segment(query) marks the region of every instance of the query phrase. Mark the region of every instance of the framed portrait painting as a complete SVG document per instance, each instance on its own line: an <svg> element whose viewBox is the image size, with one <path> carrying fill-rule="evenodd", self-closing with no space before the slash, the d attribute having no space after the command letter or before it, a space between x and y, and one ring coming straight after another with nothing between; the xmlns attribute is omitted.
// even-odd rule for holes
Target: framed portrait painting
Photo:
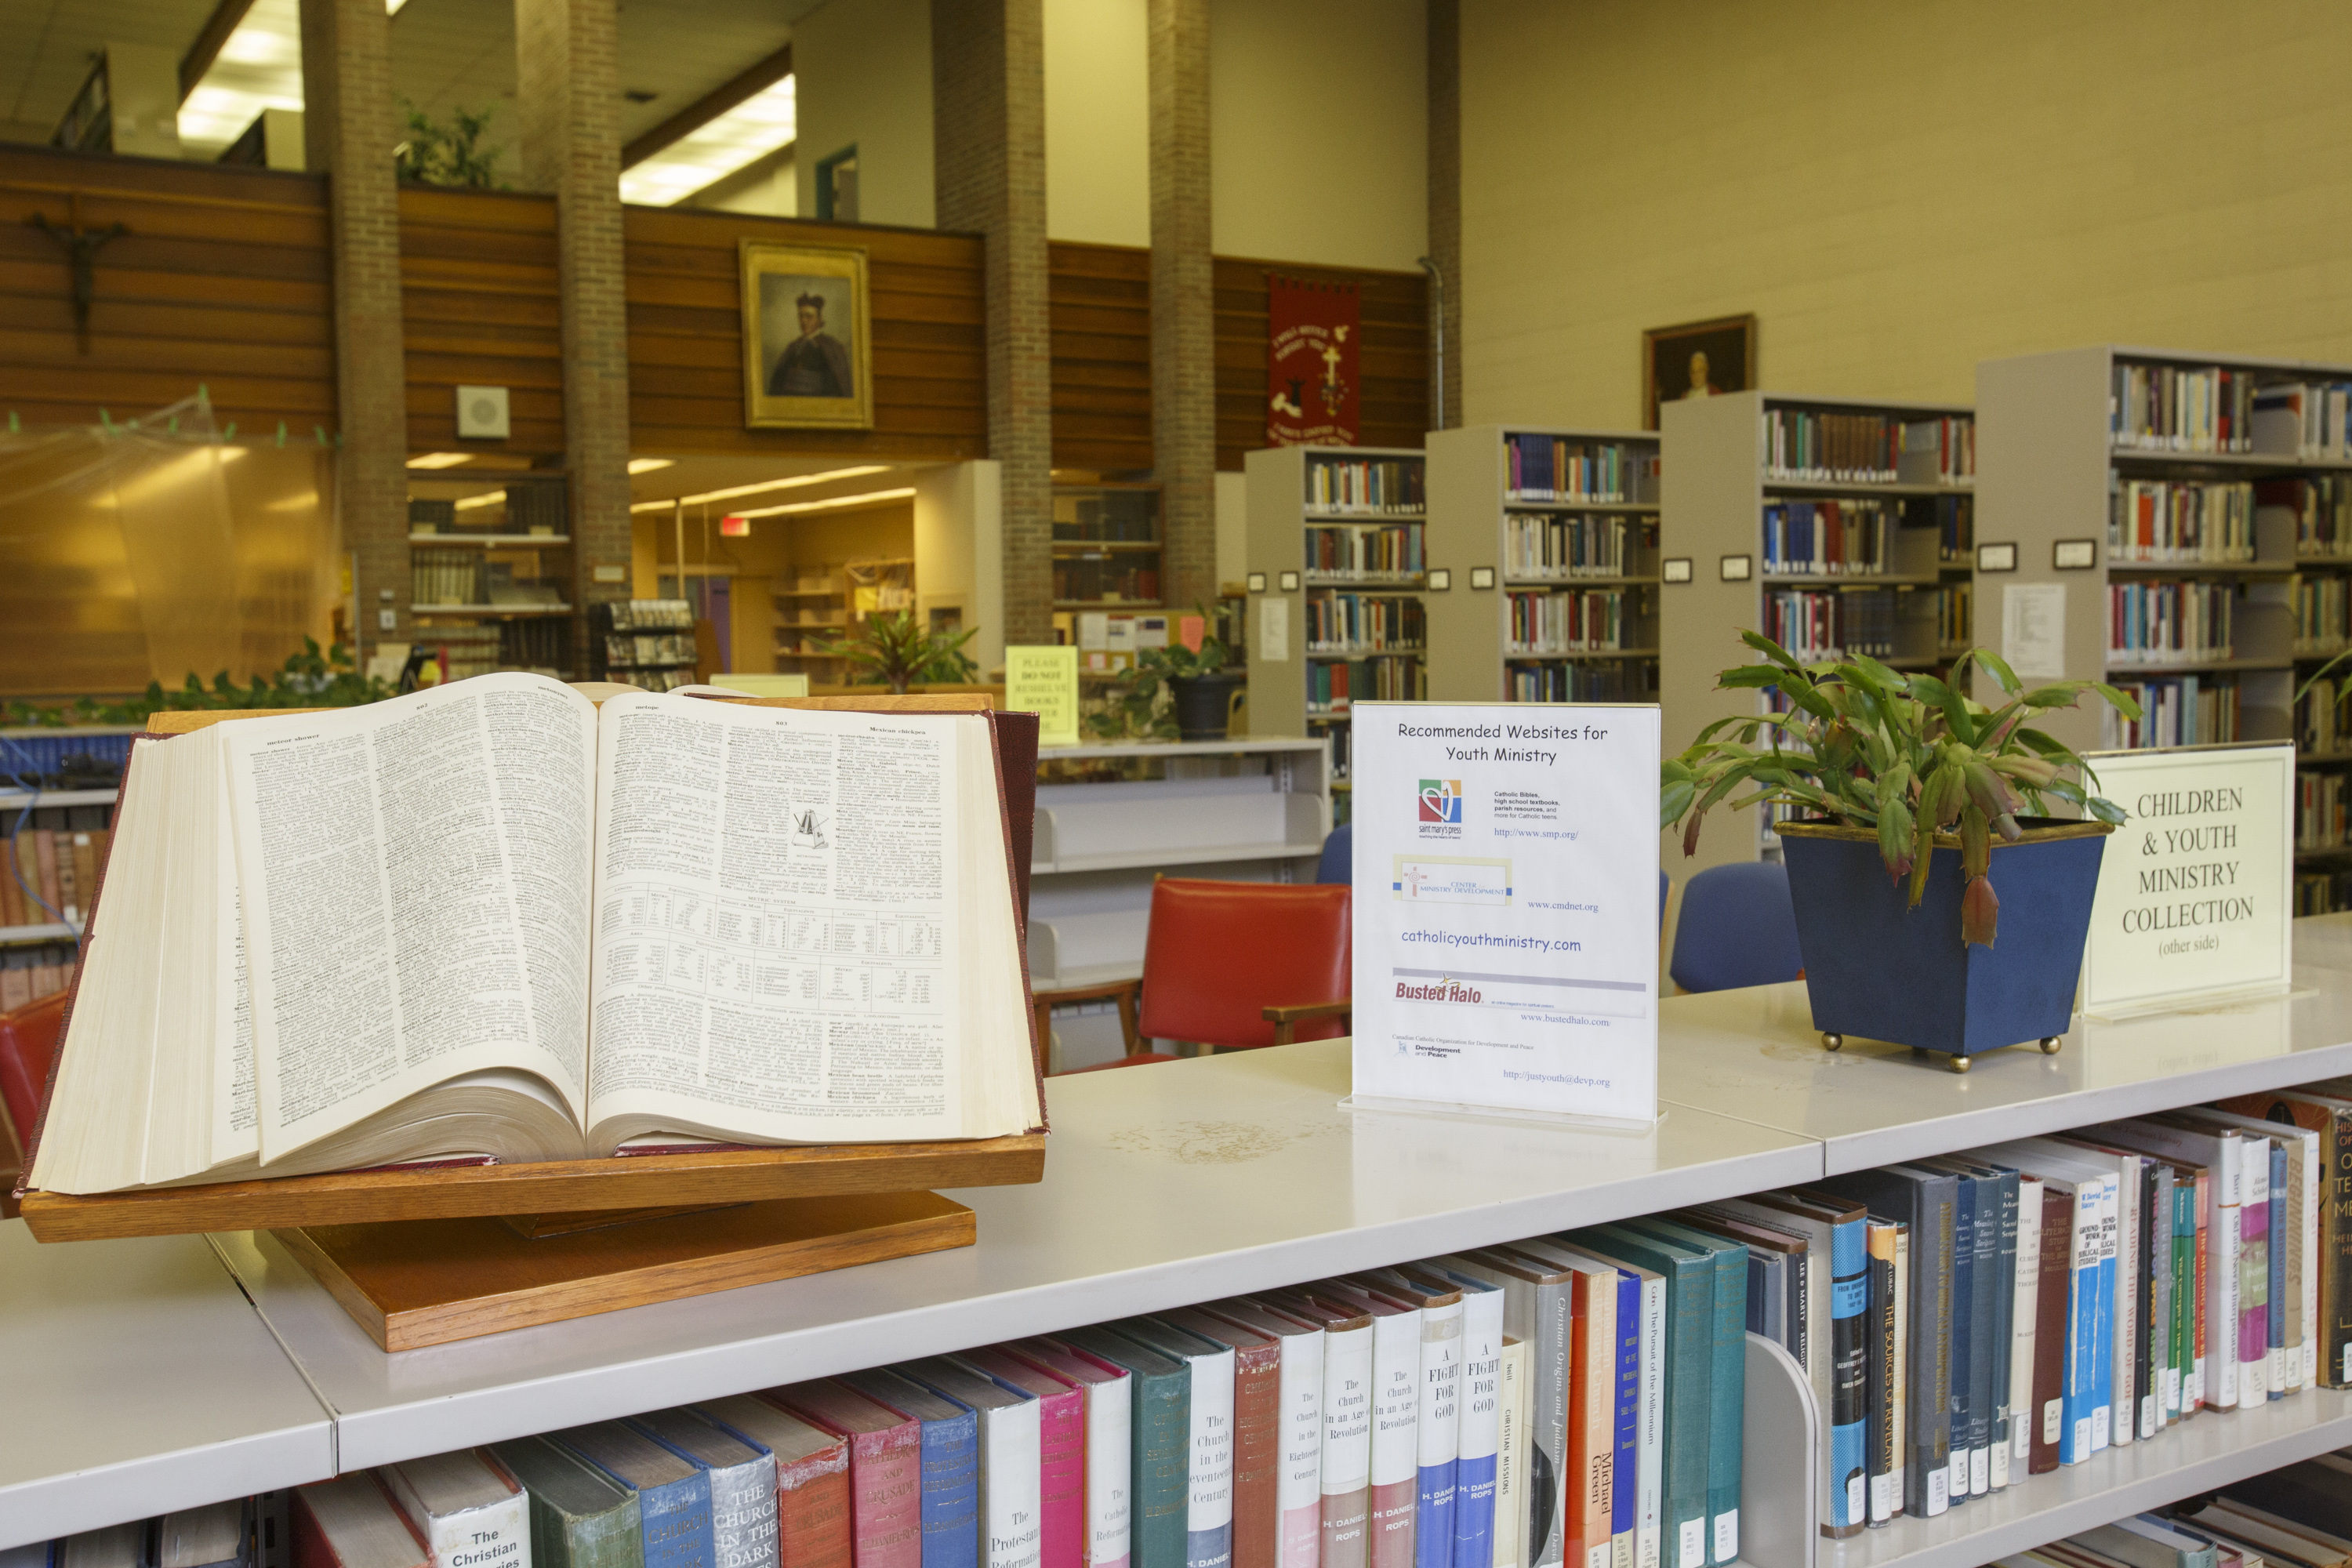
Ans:
<svg viewBox="0 0 2352 1568"><path fill-rule="evenodd" d="M1660 428L1659 408L1665 402L1757 387L1757 317L1750 313L1647 330L1643 333L1644 429Z"/></svg>
<svg viewBox="0 0 2352 1568"><path fill-rule="evenodd" d="M871 428L873 408L867 254L863 248L800 247L745 240L740 245L741 292L746 426Z"/></svg>

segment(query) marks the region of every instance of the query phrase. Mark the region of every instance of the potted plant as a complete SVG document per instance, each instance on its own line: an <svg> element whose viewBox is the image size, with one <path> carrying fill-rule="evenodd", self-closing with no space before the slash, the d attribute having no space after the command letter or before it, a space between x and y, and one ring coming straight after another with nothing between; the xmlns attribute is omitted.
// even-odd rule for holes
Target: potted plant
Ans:
<svg viewBox="0 0 2352 1568"><path fill-rule="evenodd" d="M1970 1054L2036 1038L2051 1053L2069 1024L2103 847L2123 812L2084 788L2096 779L2079 756L2031 722L2093 691L2131 719L2139 707L2111 685L2073 679L2026 690L2003 659L1981 648L1961 656L1946 679L1901 673L1863 655L1804 667L1772 639L1745 630L1742 639L1769 661L1722 671L1717 689L1779 689L1789 711L1716 721L1662 769L1662 826L1684 825L1685 854L1693 853L1705 814L1745 784L1753 790L1728 805L1790 806L1802 816L1779 824L1814 1024L1833 1051L1848 1033L1948 1054L1954 1071L1967 1071ZM1971 663L1991 676L2007 699L1992 710L1962 694ZM2050 817L2047 801L2063 800L2087 813L2084 821Z"/></svg>
<svg viewBox="0 0 2352 1568"><path fill-rule="evenodd" d="M1245 672L1225 668L1231 652L1219 638L1204 635L1197 652L1180 643L1138 651L1135 664L1119 677L1119 695L1108 710L1089 716L1090 727L1100 739L1129 737L1212 741L1226 738L1232 693L1246 682ZM1164 685L1169 703L1163 710L1160 699Z"/></svg>
<svg viewBox="0 0 2352 1568"><path fill-rule="evenodd" d="M960 632L934 631L924 626L910 610L890 614L875 614L857 625L849 637L825 644L821 651L857 668L869 683L887 683L893 693L905 694L912 684L926 682L967 682L976 679L977 667L961 650L978 628Z"/></svg>

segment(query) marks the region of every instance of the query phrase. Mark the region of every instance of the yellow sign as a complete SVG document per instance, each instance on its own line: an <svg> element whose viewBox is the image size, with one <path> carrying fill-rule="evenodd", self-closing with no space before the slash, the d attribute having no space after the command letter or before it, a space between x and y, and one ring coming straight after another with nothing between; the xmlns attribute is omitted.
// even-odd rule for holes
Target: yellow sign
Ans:
<svg viewBox="0 0 2352 1568"><path fill-rule="evenodd" d="M1074 745L1078 744L1078 712L1077 649L1072 645L1055 646L1009 646L1004 649L1007 690L1006 706L1009 710L1034 712L1040 716L1040 746Z"/></svg>

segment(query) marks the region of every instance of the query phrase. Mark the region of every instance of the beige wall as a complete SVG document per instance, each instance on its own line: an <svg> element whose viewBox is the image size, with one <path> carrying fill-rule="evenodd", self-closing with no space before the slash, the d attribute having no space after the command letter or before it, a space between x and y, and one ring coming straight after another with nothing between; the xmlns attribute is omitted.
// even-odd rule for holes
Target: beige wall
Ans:
<svg viewBox="0 0 2352 1568"><path fill-rule="evenodd" d="M1220 255L1409 270L1426 250L1426 129L1425 24L1423 0L1210 0L1213 249Z"/></svg>
<svg viewBox="0 0 2352 1568"><path fill-rule="evenodd" d="M2109 341L2341 360L2352 356L2352 104L2339 80L2352 43L2352 7L2314 0L2238 7L2162 0L1953 0L1908 5L1825 0L1804 10L1711 0L1633 6L1578 0L1463 0L1465 403L1468 418L1626 426L1638 422L1642 329L1740 310L1759 314L1764 384L1826 395L1969 400L1979 358Z"/></svg>
<svg viewBox="0 0 2352 1568"><path fill-rule="evenodd" d="M1047 221L1050 238L1140 247L1150 245L1149 136L1147 0L1044 0Z"/></svg>
<svg viewBox="0 0 2352 1568"><path fill-rule="evenodd" d="M793 24L797 102L796 158L797 213L814 217L819 213L815 192L816 165L853 144L858 149L861 222L929 227L935 223L929 0L832 0Z"/></svg>

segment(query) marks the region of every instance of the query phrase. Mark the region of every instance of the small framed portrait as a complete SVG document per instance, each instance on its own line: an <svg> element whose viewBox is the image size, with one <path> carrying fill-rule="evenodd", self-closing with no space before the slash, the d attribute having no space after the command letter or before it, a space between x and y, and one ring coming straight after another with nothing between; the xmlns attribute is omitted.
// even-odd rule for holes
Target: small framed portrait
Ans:
<svg viewBox="0 0 2352 1568"><path fill-rule="evenodd" d="M1660 428L1659 410L1662 403L1751 389L1758 385L1756 317L1753 312L1644 331L1643 337L1644 429Z"/></svg>
<svg viewBox="0 0 2352 1568"><path fill-rule="evenodd" d="M797 247L746 240L740 246L741 293L746 426L870 428L873 422L867 253L862 248Z"/></svg>

